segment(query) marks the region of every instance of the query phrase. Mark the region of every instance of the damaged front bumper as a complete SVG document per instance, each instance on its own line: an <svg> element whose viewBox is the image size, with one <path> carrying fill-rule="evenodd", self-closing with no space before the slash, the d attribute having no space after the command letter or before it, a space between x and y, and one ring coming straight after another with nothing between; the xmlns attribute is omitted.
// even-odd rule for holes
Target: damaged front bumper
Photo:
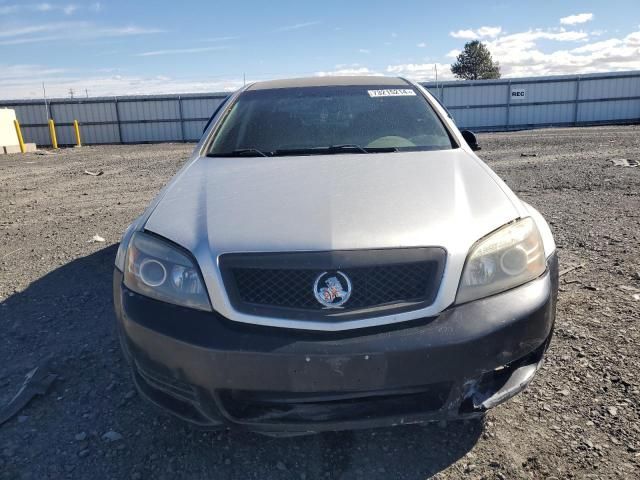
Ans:
<svg viewBox="0 0 640 480"><path fill-rule="evenodd" d="M124 352L132 367L136 384L141 393L155 404L192 423L213 428L229 426L267 433L301 433L393 425L475 417L522 391L535 375L552 335L557 291L557 260L554 254L548 260L548 271L538 279L506 292L446 310L438 316L390 326L341 332L310 332L246 325L230 321L216 313L197 311L156 301L127 290L117 269L114 274L115 306L119 333Z"/></svg>

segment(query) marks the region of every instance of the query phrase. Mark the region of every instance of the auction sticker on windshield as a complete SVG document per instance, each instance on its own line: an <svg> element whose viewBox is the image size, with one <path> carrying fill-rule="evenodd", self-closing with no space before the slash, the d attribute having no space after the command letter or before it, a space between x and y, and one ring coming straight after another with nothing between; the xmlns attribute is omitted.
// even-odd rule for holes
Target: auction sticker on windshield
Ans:
<svg viewBox="0 0 640 480"><path fill-rule="evenodd" d="M414 90L410 89L383 89L379 90L367 90L370 97L378 97L399 96L415 96L416 94Z"/></svg>

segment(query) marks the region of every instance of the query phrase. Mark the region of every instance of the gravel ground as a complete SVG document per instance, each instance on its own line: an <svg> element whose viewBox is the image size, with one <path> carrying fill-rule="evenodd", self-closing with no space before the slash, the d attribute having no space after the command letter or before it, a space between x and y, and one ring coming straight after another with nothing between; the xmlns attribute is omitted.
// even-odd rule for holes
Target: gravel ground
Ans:
<svg viewBox="0 0 640 480"><path fill-rule="evenodd" d="M115 338L110 286L113 260L120 234L181 165L193 145L178 144L86 147L59 151L51 155L0 156L0 406L11 399L27 372L51 354L58 379L46 395L37 398L0 429L0 478L170 479L175 478L289 479L490 478L640 478L640 322L640 169L613 165L612 159L640 159L640 127L598 127L479 135L482 156L521 197L538 208L550 221L558 243L561 270L581 265L562 276L556 332L544 367L526 392L489 413L484 424L463 423L324 434L291 439L276 439L243 432L201 432L159 412L137 396ZM104 171L102 177L85 175L83 170ZM89 242L96 233L107 242Z"/></svg>

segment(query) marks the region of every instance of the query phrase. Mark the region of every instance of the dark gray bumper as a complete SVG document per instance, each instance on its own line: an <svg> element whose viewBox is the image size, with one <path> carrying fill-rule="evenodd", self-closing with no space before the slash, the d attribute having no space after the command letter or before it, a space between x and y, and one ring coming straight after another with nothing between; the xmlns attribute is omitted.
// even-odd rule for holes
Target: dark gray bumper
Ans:
<svg viewBox="0 0 640 480"><path fill-rule="evenodd" d="M300 331L246 325L230 321L219 315L165 304L131 292L122 285L122 274L116 270L114 276L114 296L119 332L125 354L132 365L136 382L142 393L155 403L190 421L206 426L229 425L269 432L301 432L358 428L474 416L518 393L531 381L550 339L554 323L557 288L557 259L552 256L546 273L535 281L495 296L448 309L438 316L390 326L335 333Z"/></svg>

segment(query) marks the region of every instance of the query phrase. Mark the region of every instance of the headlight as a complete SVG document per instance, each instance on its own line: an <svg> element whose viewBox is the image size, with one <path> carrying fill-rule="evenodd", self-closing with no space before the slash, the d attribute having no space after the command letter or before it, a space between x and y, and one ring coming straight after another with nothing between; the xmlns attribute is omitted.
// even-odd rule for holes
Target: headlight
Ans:
<svg viewBox="0 0 640 480"><path fill-rule="evenodd" d="M159 300L202 310L211 311L211 306L198 269L190 257L171 244L151 235L140 232L135 232L129 243L124 272L124 283L126 287L136 292Z"/></svg>
<svg viewBox="0 0 640 480"><path fill-rule="evenodd" d="M136 222L135 221L129 225L122 236L121 240L119 244L116 256L115 264L116 268L123 272L124 272L125 268L125 264L126 256L127 251L130 240L134 232Z"/></svg>
<svg viewBox="0 0 640 480"><path fill-rule="evenodd" d="M456 303L463 303L497 293L520 285L538 277L545 271L546 267L542 240L534 221L530 218L526 218L503 227L477 242L467 256L456 299Z"/></svg>

